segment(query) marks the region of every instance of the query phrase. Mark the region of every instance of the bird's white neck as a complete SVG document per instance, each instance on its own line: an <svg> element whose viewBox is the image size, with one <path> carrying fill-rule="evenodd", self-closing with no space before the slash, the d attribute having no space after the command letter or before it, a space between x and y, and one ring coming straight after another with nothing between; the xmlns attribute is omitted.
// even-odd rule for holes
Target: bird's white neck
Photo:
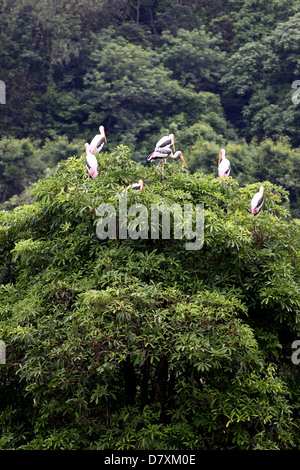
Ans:
<svg viewBox="0 0 300 470"><path fill-rule="evenodd" d="M174 155L171 151L170 157L172 158L176 158L182 153L179 151L175 152Z"/></svg>

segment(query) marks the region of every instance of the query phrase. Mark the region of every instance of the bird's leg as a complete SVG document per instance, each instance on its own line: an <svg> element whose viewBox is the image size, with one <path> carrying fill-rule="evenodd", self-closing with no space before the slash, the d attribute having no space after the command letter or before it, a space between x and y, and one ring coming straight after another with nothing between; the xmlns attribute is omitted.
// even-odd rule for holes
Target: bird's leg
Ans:
<svg viewBox="0 0 300 470"><path fill-rule="evenodd" d="M162 173L160 169L161 168L158 168L160 166L161 160L159 160L159 161L156 167L157 167L157 169Z"/></svg>
<svg viewBox="0 0 300 470"><path fill-rule="evenodd" d="M164 164L166 163L166 159L163 159L163 175L165 178L169 178L169 176L166 176L164 173Z"/></svg>
<svg viewBox="0 0 300 470"><path fill-rule="evenodd" d="M162 164L163 168L162 171L158 168L158 169L162 175L164 179L165 178L169 178L169 176L166 176L164 173L164 165L165 159L162 160ZM161 162L160 160L159 164ZM156 166L158 167L158 165Z"/></svg>

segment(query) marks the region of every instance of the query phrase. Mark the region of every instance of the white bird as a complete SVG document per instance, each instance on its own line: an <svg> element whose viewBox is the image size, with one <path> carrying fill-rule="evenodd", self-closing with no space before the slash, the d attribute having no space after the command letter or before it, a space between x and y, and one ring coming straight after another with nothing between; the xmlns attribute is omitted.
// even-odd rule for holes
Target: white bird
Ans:
<svg viewBox="0 0 300 470"><path fill-rule="evenodd" d="M253 197L251 201L251 211L252 215L257 215L261 208L263 204L264 200L264 190L263 186L261 186L259 192L256 193Z"/></svg>
<svg viewBox="0 0 300 470"><path fill-rule="evenodd" d="M123 198L129 189L138 190L143 190L144 194L145 192L143 180L139 180L138 183L133 183L133 184L128 186L126 189L121 192L121 195Z"/></svg>
<svg viewBox="0 0 300 470"><path fill-rule="evenodd" d="M173 134L171 134L167 136L163 136L156 144L155 150L162 148L168 148L172 145L173 146L173 150L175 153L175 139Z"/></svg>
<svg viewBox="0 0 300 470"><path fill-rule="evenodd" d="M102 149L105 141L106 144L107 142L104 127L100 125L99 130L100 134L97 134L92 140L90 144L90 152L93 153L97 151L99 154Z"/></svg>
<svg viewBox="0 0 300 470"><path fill-rule="evenodd" d="M127 189L139 190L143 190L144 194L145 192L143 180L139 180L138 183L135 183L129 186Z"/></svg>
<svg viewBox="0 0 300 470"><path fill-rule="evenodd" d="M220 149L218 167L218 173L219 177L225 177L229 176L231 168L231 166L230 162L225 156L225 149Z"/></svg>
<svg viewBox="0 0 300 470"><path fill-rule="evenodd" d="M153 160L159 160L159 164L161 161L165 162L167 157L169 157L175 159L180 156L180 158L186 167L187 169L187 165L185 161L181 151L178 151L173 154L171 149L164 147L166 148L155 149L155 151L150 154L147 158L147 161L150 162Z"/></svg>
<svg viewBox="0 0 300 470"><path fill-rule="evenodd" d="M85 143L86 155L86 159L85 159L87 171L89 176L94 179L95 178L98 176L97 167L98 167L98 163L96 158L90 151L90 145L87 143Z"/></svg>

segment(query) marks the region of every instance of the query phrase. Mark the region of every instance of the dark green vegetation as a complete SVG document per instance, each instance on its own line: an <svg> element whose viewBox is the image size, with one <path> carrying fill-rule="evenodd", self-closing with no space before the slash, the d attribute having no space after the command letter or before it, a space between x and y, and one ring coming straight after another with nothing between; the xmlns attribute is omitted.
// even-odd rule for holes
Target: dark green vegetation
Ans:
<svg viewBox="0 0 300 470"><path fill-rule="evenodd" d="M292 360L292 343L299 338L300 169L300 104L292 102L292 83L300 78L300 1L226 0L105 0L59 1L0 1L0 80L6 81L6 104L0 106L0 205L0 301L0 339L6 343L6 365L0 365L0 449L290 449L299 449L299 367ZM186 251L184 240L125 239L99 240L96 235L97 207L104 202L118 206L119 196L127 186L143 178L146 192L128 191L128 205L141 202L149 209L152 204L205 203L204 245L199 251ZM182 150L188 170L177 159L165 165L166 178L145 161L160 136L174 132L176 150ZM84 142L89 142L103 123L108 141L98 159L99 178L88 181L84 159ZM232 165L231 176L223 182L216 178L219 147L224 147ZM254 218L249 212L251 198L263 182L266 198L262 211Z"/></svg>
<svg viewBox="0 0 300 470"><path fill-rule="evenodd" d="M291 361L292 343L297 337L297 316L299 312L299 261L300 227L296 220L289 220L287 209L282 204L287 192L265 181L266 201L262 212L255 218L247 211L252 194L259 188L255 183L241 188L231 176L225 181L196 172L193 176L176 161L165 165L165 179L155 167L147 168L132 160L128 148L122 146L110 155L104 153L99 156L99 178L87 180L84 158L71 158L54 172L36 184L33 193L37 201L0 214L0 257L2 269L0 335L7 345L7 366L1 366L0 448L31 449L290 449L299 446L299 398L298 366ZM114 204L118 212L118 197L127 186L142 177L147 192L128 190L128 206L141 202L150 210L150 204L205 203L205 232L203 248L197 251L186 251L184 240L125 239L99 240L96 235L97 207L103 203Z"/></svg>
<svg viewBox="0 0 300 470"><path fill-rule="evenodd" d="M300 104L292 102L293 83L300 78L300 24L299 1L273 0L212 0L130 0L38 0L7 0L0 3L0 41L1 79L6 82L7 103L0 108L0 205L21 192L60 160L72 155L80 155L85 141L90 142L101 124L105 126L108 142L106 149L110 152L120 144L128 146L134 160L143 163L158 139L164 134L175 133L177 149L182 150L191 170L198 169L215 175L219 146L228 148L228 157L234 157L233 175L239 183L253 183L266 179L289 190L292 216L300 216L299 148ZM14 201L3 207L8 208L21 201Z"/></svg>

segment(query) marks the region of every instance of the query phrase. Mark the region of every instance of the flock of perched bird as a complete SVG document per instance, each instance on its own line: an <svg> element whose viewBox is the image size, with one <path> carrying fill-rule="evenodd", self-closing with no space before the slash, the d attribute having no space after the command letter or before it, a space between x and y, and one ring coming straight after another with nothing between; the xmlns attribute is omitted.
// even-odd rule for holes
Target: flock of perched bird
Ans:
<svg viewBox="0 0 300 470"><path fill-rule="evenodd" d="M147 158L147 162L158 161L157 168L162 162L162 171L159 169L163 175L164 165L167 157L175 159L179 157L187 168L187 165L181 151L175 152L175 139L173 134L162 137L157 143L154 150ZM86 155L86 166L89 177L95 179L98 175L97 169L98 163L94 154L95 152L100 153L105 143L107 142L104 127L100 125L99 132L92 140L90 144L85 143ZM218 165L218 176L221 178L225 178L229 176L231 168L230 161L225 156L225 149L221 148L220 151ZM257 215L262 207L264 200L264 189L262 185L259 191L254 195L251 201L251 211L252 215ZM128 187L135 190L142 190L145 192L143 181L139 179L139 182ZM171 147L173 147L174 154L172 151Z"/></svg>

